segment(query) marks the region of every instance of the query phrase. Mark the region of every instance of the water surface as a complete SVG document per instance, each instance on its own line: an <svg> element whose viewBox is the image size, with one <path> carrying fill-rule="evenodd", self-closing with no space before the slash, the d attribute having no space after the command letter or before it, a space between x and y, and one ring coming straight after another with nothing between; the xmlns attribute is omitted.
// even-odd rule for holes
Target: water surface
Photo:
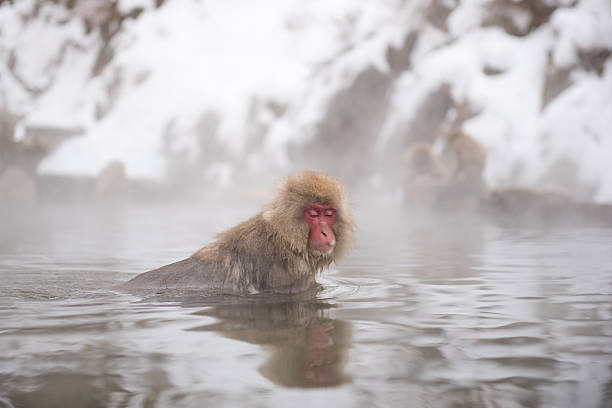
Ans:
<svg viewBox="0 0 612 408"><path fill-rule="evenodd" d="M356 211L358 243L346 260L320 276L321 290L298 296L205 297L193 293L171 298L140 298L107 290L138 273L185 257L212 239L215 234L252 215L258 206L249 204L237 207L178 205L143 206L130 204L94 207L50 205L3 209L0 223L0 407L96 407L309 406L357 407L388 406L442 407L612 407L612 229L580 226L536 227L478 222L467 216L426 218L383 207L376 211Z"/></svg>

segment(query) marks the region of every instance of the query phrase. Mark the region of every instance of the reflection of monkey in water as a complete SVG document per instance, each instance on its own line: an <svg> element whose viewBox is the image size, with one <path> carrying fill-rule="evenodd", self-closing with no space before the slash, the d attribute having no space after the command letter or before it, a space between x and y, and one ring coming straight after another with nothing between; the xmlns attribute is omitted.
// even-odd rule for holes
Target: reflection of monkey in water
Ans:
<svg viewBox="0 0 612 408"><path fill-rule="evenodd" d="M324 387L336 386L348 382L350 378L344 371L347 360L350 332L350 324L344 321L319 317L309 323L308 327L298 330L299 334L304 336L294 343L290 342L272 347L272 352L268 360L260 369L263 375L280 385L291 387Z"/></svg>
<svg viewBox="0 0 612 408"><path fill-rule="evenodd" d="M336 178L312 172L302 172L289 177L281 187L275 199L262 212L250 219L219 235L216 241L204 247L186 259L137 276L123 285L122 289L130 291L146 291L183 290L187 289L245 293L270 292L293 293L304 291L314 284L316 273L341 257L352 243L353 222L342 186Z"/></svg>
<svg viewBox="0 0 612 408"><path fill-rule="evenodd" d="M326 317L326 311L332 306L315 300L305 301L292 301L258 302L217 306L197 313L200 315L211 316L220 320L215 323L190 329L194 331L216 331L226 337L269 347L271 353L268 359L260 368L260 372L266 377L278 384L289 387L325 387L341 385L350 379L344 372L350 339L350 325L346 322Z"/></svg>

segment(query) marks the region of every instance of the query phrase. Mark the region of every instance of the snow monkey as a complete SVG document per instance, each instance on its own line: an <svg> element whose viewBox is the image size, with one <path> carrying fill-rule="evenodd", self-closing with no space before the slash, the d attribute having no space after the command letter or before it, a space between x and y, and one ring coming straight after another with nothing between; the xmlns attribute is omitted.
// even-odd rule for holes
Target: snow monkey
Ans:
<svg viewBox="0 0 612 408"><path fill-rule="evenodd" d="M479 203L486 195L486 186L483 175L486 164L486 150L478 141L458 128L453 128L447 136L445 146L441 154L441 161L448 173L448 184L440 198L440 205L447 208L472 209L478 207Z"/></svg>
<svg viewBox="0 0 612 408"><path fill-rule="evenodd" d="M218 235L217 240L203 247L188 258L139 275L122 285L121 289L129 291L153 291L157 293L175 289L204 290L226 293L246 293L273 292L290 294L304 291L314 284L316 273L341 257L351 245L354 225L343 188L338 180L330 176L313 172L301 172L288 177L279 189L276 198L264 207L263 211L246 221Z"/></svg>
<svg viewBox="0 0 612 408"><path fill-rule="evenodd" d="M447 174L445 169L438 158L434 153L429 144L421 142L415 142L409 146L404 155L404 172L403 176L404 196L404 202L410 206L417 207L431 208L436 206L442 190L446 187L447 179Z"/></svg>
<svg viewBox="0 0 612 408"><path fill-rule="evenodd" d="M479 185L483 182L483 173L486 163L486 151L482 145L475 139L458 128L453 128L448 135L446 140L446 144L442 152L441 158L442 162L448 170L454 183L465 183Z"/></svg>

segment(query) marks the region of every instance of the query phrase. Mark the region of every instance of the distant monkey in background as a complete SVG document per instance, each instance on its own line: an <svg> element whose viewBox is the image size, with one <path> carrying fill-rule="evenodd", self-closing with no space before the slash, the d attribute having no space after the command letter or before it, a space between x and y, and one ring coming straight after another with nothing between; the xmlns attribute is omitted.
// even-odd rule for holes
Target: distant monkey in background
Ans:
<svg viewBox="0 0 612 408"><path fill-rule="evenodd" d="M475 183L481 181L486 163L486 151L482 145L472 137L467 134L458 128L453 128L447 136L445 145L441 155L441 159L450 176L453 181L462 183L465 182Z"/></svg>
<svg viewBox="0 0 612 408"><path fill-rule="evenodd" d="M437 156L434 153L430 145L422 142L416 142L409 146L404 155L404 172L403 176L404 196L404 202L409 205L415 207L432 207L436 206L440 194L446 183L447 173Z"/></svg>
<svg viewBox="0 0 612 408"><path fill-rule="evenodd" d="M449 133L446 138L444 147L441 154L441 161L448 173L448 182L441 199L440 206L446 208L472 209L476 208L481 200L486 194L486 186L483 176L487 153L483 146L475 139L455 126Z"/></svg>
<svg viewBox="0 0 612 408"><path fill-rule="evenodd" d="M404 155L404 202L413 207L417 207L434 209L438 208L453 209L473 209L477 207L480 201L486 194L486 187L483 177L483 173L486 163L486 151L480 143L458 128L453 128L444 139L444 145L440 158L434 152L430 144L419 142L410 144Z"/></svg>

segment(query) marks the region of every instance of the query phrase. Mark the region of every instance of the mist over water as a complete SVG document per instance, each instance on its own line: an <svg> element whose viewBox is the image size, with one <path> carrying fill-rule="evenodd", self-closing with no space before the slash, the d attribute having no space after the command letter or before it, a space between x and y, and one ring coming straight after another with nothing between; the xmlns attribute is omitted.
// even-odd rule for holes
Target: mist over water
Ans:
<svg viewBox="0 0 612 408"><path fill-rule="evenodd" d="M410 401L411 406L602 407L612 404L612 230L604 227L503 225L465 214L424 214L354 197L358 241L346 260L319 276L320 290L296 296L205 296L193 292L184 296L140 298L107 290L136 274L188 256L220 232L260 210L257 199L237 205L191 204L41 205L6 208L1 212L0 255L0 403L7 407L157 406L189 407L206 405L307 406L322 404L347 407L400 406Z"/></svg>
<svg viewBox="0 0 612 408"><path fill-rule="evenodd" d="M212 2L148 0L0 1L0 407L76 407L326 406L335 407L612 407L612 159L612 26L606 1L415 0L306 2L281 0ZM346 258L317 277L318 287L298 295L227 296L185 291L140 297L116 291L117 285L145 271L186 258L223 231L257 213L283 176L302 170L323 171L339 179L348 191L357 226L355 246Z"/></svg>

